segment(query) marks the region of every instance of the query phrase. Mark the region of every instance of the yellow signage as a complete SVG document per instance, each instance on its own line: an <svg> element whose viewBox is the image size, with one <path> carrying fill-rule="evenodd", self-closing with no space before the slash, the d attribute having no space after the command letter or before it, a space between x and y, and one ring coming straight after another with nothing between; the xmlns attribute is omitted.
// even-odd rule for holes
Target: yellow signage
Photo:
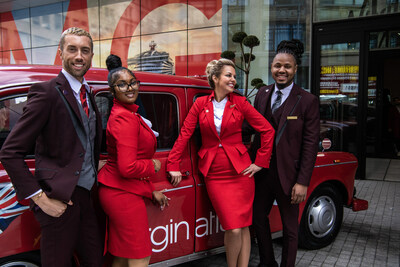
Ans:
<svg viewBox="0 0 400 267"><path fill-rule="evenodd" d="M357 65L343 65L339 66L321 66L321 74L329 74L338 73L342 74L349 73L353 73L358 74L359 72L359 66Z"/></svg>

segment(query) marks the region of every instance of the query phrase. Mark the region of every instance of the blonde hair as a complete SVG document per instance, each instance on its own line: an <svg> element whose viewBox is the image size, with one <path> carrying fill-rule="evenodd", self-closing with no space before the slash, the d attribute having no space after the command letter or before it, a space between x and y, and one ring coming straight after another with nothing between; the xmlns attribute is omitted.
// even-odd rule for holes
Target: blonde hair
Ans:
<svg viewBox="0 0 400 267"><path fill-rule="evenodd" d="M220 75L221 75L223 67L226 66L230 66L234 68L235 68L235 64L230 60L228 59L222 58L218 60L213 60L208 63L206 69L206 73L209 84L212 89L215 89L215 84L212 78L214 76L216 76L218 79Z"/></svg>
<svg viewBox="0 0 400 267"><path fill-rule="evenodd" d="M72 27L70 28L69 28L62 33L60 40L60 48L62 51L64 46L65 40L65 36L70 35L85 36L89 38L90 40L90 47L93 52L93 41L91 36L88 32L83 29L76 27Z"/></svg>

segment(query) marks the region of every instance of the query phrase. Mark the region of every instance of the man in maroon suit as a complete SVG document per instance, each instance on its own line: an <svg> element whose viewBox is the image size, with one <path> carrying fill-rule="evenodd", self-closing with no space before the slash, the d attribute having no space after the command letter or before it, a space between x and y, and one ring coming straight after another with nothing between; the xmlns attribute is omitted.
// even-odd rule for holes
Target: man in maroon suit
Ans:
<svg viewBox="0 0 400 267"><path fill-rule="evenodd" d="M305 200L309 183L318 151L319 133L319 103L318 98L302 89L292 82L300 62L300 57L303 52L303 45L297 40L284 41L279 44L276 55L271 65L271 74L276 83L260 88L255 99L254 107L267 118L275 130L274 146L269 169L264 169L255 175L256 190L253 208L253 223L259 247L260 261L259 266L279 266L275 260L268 216L275 200L277 201L283 224L283 245L281 266L294 266L295 264L298 242L298 227L299 203ZM259 139L257 134L251 150L259 148Z"/></svg>
<svg viewBox="0 0 400 267"><path fill-rule="evenodd" d="M90 192L96 180L96 172L98 163L102 129L101 124L101 119L89 86L83 76L90 67L93 55L93 42L89 33L79 28L69 28L62 34L58 53L62 60L63 68L58 77L46 82L35 84L29 90L27 104L22 115L5 142L0 153L0 159L11 179L19 199L31 199L31 206L35 216L41 227L41 254L42 266L71 266L73 252L77 253L81 266L101 266L102 256L102 243L95 213L92 205ZM30 152L35 147L36 168L33 176L23 158Z"/></svg>

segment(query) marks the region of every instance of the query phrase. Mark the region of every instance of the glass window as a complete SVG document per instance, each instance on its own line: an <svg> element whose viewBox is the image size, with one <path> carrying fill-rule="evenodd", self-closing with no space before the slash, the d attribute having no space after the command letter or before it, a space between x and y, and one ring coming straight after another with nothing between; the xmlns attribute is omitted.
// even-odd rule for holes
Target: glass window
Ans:
<svg viewBox="0 0 400 267"><path fill-rule="evenodd" d="M2 146L4 142L8 135L15 125L18 120L21 116L24 108L27 102L27 96L16 96L16 97L5 99L0 101L0 146Z"/></svg>
<svg viewBox="0 0 400 267"><path fill-rule="evenodd" d="M157 139L157 150L164 150L171 149L173 145L179 134L178 125L178 112L177 107L178 107L176 98L172 94L160 93L141 93L138 105L143 107L141 112L139 111L140 114L152 122L152 129L158 132L159 136Z"/></svg>
<svg viewBox="0 0 400 267"><path fill-rule="evenodd" d="M320 88L320 114L321 124L320 135L321 139L328 137L332 142L332 150L341 150L357 154L357 134L358 124L357 120L358 104L358 95L359 91L358 87L359 73L359 54L360 42L352 43L338 43L321 45L321 53Z"/></svg>
<svg viewBox="0 0 400 267"><path fill-rule="evenodd" d="M388 14L399 13L400 11L398 7L398 1L382 0L369 1L363 0L314 0L314 22L319 22L324 21L346 19L351 19L361 17L374 16Z"/></svg>
<svg viewBox="0 0 400 267"><path fill-rule="evenodd" d="M399 48L400 46L400 29L392 31L390 31L370 32L369 46L370 50L375 50L384 49Z"/></svg>

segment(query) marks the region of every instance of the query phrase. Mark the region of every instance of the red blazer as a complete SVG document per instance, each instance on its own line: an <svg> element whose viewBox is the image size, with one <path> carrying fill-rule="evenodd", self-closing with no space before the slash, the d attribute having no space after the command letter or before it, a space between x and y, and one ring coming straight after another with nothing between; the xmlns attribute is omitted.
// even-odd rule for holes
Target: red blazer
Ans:
<svg viewBox="0 0 400 267"><path fill-rule="evenodd" d="M72 193L76 186L83 163L85 151L77 134L68 111L60 94L64 96L67 103L80 121L79 126L83 127L82 121L78 105L72 90L65 76L61 72L57 77L46 82L35 84L28 91L28 101L21 117L10 133L1 150L0 157L2 163L10 177L16 191L18 199L24 199L41 189L46 192L47 196L63 201L68 202L71 198ZM97 166L99 157L102 133L101 118L92 94L89 93L90 106L96 112L96 137L94 147L94 157ZM36 172L33 176L23 159L35 146Z"/></svg>
<svg viewBox="0 0 400 267"><path fill-rule="evenodd" d="M319 100L316 96L311 94L294 84L290 94L286 100L283 112L281 116L275 138L277 165L280 182L285 193L290 195L293 185L297 183L308 186L310 181L317 155L320 131ZM266 114L267 104L270 97L274 89L274 84L260 88L256 96L254 106L261 114ZM252 147L256 149L260 146L259 139L256 134ZM268 116L267 120L272 120Z"/></svg>
<svg viewBox="0 0 400 267"><path fill-rule="evenodd" d="M255 110L245 98L234 93L229 94L227 103L225 107L221 127L221 132L219 136L214 123L214 114L212 100L214 97L214 93L210 94L212 95L200 97L196 100L189 112L185 120L179 136L168 158L167 165L167 171L176 171L180 170L179 165L180 159L189 139L192 135L198 122L199 122L202 140L202 147L198 150L199 160L199 169L204 176L207 176L210 167L215 157L218 148L220 143L238 174L251 164L251 160L246 148L242 141L242 125L245 118L253 128L261 134L262 146L258 149L254 164L258 166L268 168L272 149L274 134L274 129L264 117Z"/></svg>
<svg viewBox="0 0 400 267"><path fill-rule="evenodd" d="M121 103L114 99L114 104L107 125L107 145L108 155L107 162L98 174L98 181L107 186L127 191L151 199L154 188L149 178L155 174L154 164L151 160L156 150L156 138L153 132L143 120L137 112L138 106L134 104L130 105Z"/></svg>

